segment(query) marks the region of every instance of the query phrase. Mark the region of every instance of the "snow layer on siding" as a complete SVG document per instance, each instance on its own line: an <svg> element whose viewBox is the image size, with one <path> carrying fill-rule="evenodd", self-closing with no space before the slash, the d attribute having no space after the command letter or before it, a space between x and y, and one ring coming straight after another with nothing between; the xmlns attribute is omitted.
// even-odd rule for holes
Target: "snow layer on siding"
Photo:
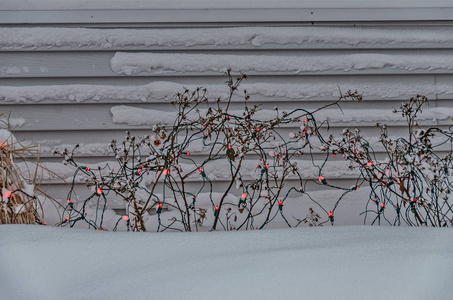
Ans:
<svg viewBox="0 0 453 300"><path fill-rule="evenodd" d="M57 85L35 86L0 86L0 100L13 103L35 103L45 101L83 102L89 100L93 101L110 100L135 101L146 102L148 98L159 99L166 99L170 98L179 91L183 89L183 85L170 82L163 82L157 81L146 85L134 86L93 85Z"/></svg>
<svg viewBox="0 0 453 300"><path fill-rule="evenodd" d="M170 73L199 73L208 72L223 73L229 68L237 72L274 72L301 73L335 71L347 72L354 71L379 70L400 70L408 72L418 70L430 71L435 70L453 70L453 55L449 54L380 54L374 53L352 54L306 55L302 56L288 55L227 55L205 54L181 54L135 53L116 52L110 62L112 71L120 75L134 75L144 72L152 72L157 74Z"/></svg>
<svg viewBox="0 0 453 300"><path fill-rule="evenodd" d="M197 89L197 85L188 85L167 81L155 81L145 85L128 86L108 85L58 85L36 86L0 86L0 100L4 103L65 103L88 102L151 102L171 100L176 93L184 91L186 88L192 90ZM263 100L267 98L272 100L276 98L292 100L302 99L325 98L333 99L339 96L339 89L344 92L348 90L357 90L362 93L365 99L406 99L417 94L431 95L438 94L453 94L453 83L430 83L414 81L381 81L365 79L355 81L349 80L291 83L243 83L240 90L244 89L256 100ZM228 93L228 89L224 84L199 86L207 89L209 98L225 97Z"/></svg>
<svg viewBox="0 0 453 300"><path fill-rule="evenodd" d="M245 46L256 48L272 45L314 45L319 47L325 44L333 44L337 46L374 46L396 47L411 44L430 43L430 46L453 42L453 32L446 28L411 29L405 28L382 28L318 27L248 27L226 28L184 29L102 29L72 28L52 28L26 27L16 28L2 27L0 31L0 49L47 48L72 47L76 48L85 47L108 49L114 47L175 47L218 46L230 47Z"/></svg>

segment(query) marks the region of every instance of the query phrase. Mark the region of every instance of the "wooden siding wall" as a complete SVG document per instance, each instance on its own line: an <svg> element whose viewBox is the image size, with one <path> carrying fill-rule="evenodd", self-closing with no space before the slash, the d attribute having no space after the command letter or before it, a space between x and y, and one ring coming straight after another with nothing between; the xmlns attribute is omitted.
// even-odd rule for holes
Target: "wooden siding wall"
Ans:
<svg viewBox="0 0 453 300"><path fill-rule="evenodd" d="M296 27L302 30L333 28L343 30L352 41L356 30L358 40L354 43L324 40L321 29L309 43L269 43L260 45L249 42L238 44L207 42L187 46L182 38L182 44L150 44L142 43L118 45L114 43L110 45L90 43L84 44L72 43L60 44L56 42L16 45L2 43L0 50L0 111L9 112L18 125L15 130L18 140L30 139L43 145L43 163L60 163L62 158L53 156L52 150L62 145L82 144L84 148L98 150L81 152L81 160L93 163L110 159L99 149L99 144L108 144L111 139L123 139L126 129L143 136L149 132L149 125L118 124L112 121L111 107L121 105L172 111L168 99L151 96L147 99L95 98L79 99L69 91L58 99L58 93L42 97L33 94L33 89L46 88L50 91L64 85L104 85L118 88L129 86L142 86L158 81L166 81L191 86L221 86L225 79L221 71L206 71L143 72L129 76L113 72L110 63L116 52L167 54L166 59L172 60L172 54L205 54L228 55L239 58L245 55L266 55L272 58L311 58L337 56L346 58L356 54L367 55L372 61L377 53L394 59L412 57L415 64L418 58L430 65L430 59L445 59L445 66L436 68L406 68L387 65L344 70L340 68L299 72L280 70L242 70L250 76L247 84L272 84L328 87L324 91L305 97L278 95L252 95L251 102L263 104L263 108L272 108L277 102L279 107L288 109L300 106L315 108L335 99L336 83L343 88L359 89L364 95L364 102L360 104L345 103L343 108L364 110L386 109L390 111L411 95L423 91L431 100L430 107L450 107L453 75L453 38L440 41L432 40L425 34L426 39L403 39L405 33L409 36L423 30L445 34L452 29L453 8L437 9L411 8L398 10L392 9L301 9L249 10L197 10L187 11L165 10L110 11L106 10L80 11L0 11L0 31L25 28L48 28L48 35L63 34L56 29L91 28L95 34L100 29L128 29L123 35L134 34L134 29L145 33L165 29L168 36L172 36L172 30L187 29L187 37L196 36L199 29L208 30L200 33L200 39L211 30L239 26L238 31L250 26ZM360 126L366 136L375 134L375 120L361 122L347 121L333 123L334 131L346 127ZM54 180L50 189L54 195L64 198L68 189ZM1 95L17 87L23 90L13 90L13 95L22 94L23 98L11 99ZM360 30L382 30L375 39ZM400 122L393 125L396 134L404 130ZM435 120L438 125L449 125L451 120ZM396 31L397 36L386 41L385 35ZM22 30L23 40L33 38L27 37ZM166 92L170 97L177 90ZM361 42L360 38L367 38L368 42Z"/></svg>

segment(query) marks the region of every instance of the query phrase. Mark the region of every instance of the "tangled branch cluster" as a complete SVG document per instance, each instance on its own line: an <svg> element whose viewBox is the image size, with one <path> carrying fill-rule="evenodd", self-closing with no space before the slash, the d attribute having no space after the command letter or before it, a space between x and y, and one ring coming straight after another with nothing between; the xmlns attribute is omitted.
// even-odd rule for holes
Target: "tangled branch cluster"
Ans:
<svg viewBox="0 0 453 300"><path fill-rule="evenodd" d="M453 222L453 213L450 195L453 189L451 176L452 168L453 133L451 129L447 130L442 130L436 127L422 128L417 116L422 113L422 106L426 104L428 100L425 96L418 95L402 105L393 113L399 113L406 120L408 132L406 136L395 138L389 137L387 126L382 124L377 125L381 132L379 141L384 153L384 157L380 157L370 144L361 134L359 130L351 131L345 128L341 139L336 139L331 135L328 142L336 152L343 155L344 159L350 162L350 168L358 170L360 174L359 180L366 182L370 189L370 196L365 213L365 223L368 215L372 214L372 224L384 222L393 225L399 225L403 223L413 226L451 226Z"/></svg>
<svg viewBox="0 0 453 300"><path fill-rule="evenodd" d="M179 113L171 126L155 125L150 136L137 137L128 132L124 142L113 141L109 144L116 160L116 166L106 165L93 170L76 162L73 151L56 152L64 157L65 163L77 167L61 226L73 226L80 221L87 222L92 227L103 230L104 213L109 199L121 199L126 205L126 212L113 229L124 220L128 230L139 231L153 230L157 231L174 230L180 231L261 229L277 219L291 227L304 223L314 227L329 222L333 224L335 209L344 196L361 186L368 185L370 192L365 211L364 223L421 226L452 226L453 210L448 198L452 191L451 180L453 132L435 127L423 129L417 118L428 99L420 94L402 105L395 113L400 113L407 123L408 132L406 137L390 138L386 124L378 124L381 133L378 143L382 149L375 151L359 130L344 129L340 138L330 134L328 139L323 138L320 130L323 125L316 122L315 113L330 106L339 106L339 102L346 99L361 101L361 95L356 92L341 93L337 101L313 111L298 108L289 112L282 112L275 108L273 117L261 120L259 105L249 105L249 95L244 90L244 109L238 112L231 109L232 99L246 75L234 79L228 71L229 96L225 99L208 100L206 89L187 90L177 94L173 103ZM349 168L357 171L357 185L347 188L331 184L323 175L329 158L338 154L350 163ZM316 186L337 191L339 195L333 207L327 209L312 197L311 187ZM322 210L321 215L310 207L307 217L295 216L287 207L287 202L302 196L313 203L316 208ZM72 196L76 177L81 172L92 189L91 195L81 201L73 201ZM307 175L300 165L309 163L317 172L317 179ZM87 217L87 205L95 206L97 212L94 218ZM315 161L315 148L320 148L323 159ZM301 129L284 136L283 131L288 127Z"/></svg>
<svg viewBox="0 0 453 300"><path fill-rule="evenodd" d="M163 231L168 229L184 231L197 231L203 228L213 230L262 229L278 216L289 226L303 222L314 226L334 221L333 213L325 209L311 197L307 190L309 183L342 190L344 195L355 189L330 186L321 175L329 154L319 164L314 161L313 143L326 144L319 130L321 126L314 118L314 113L330 106L337 106L340 101L346 99L361 100L361 96L356 92L341 94L338 100L312 112L304 109L296 109L290 112L281 112L276 108L272 119L258 120L259 106L248 104L249 96L244 90L244 110L238 113L230 108L233 96L246 75L234 79L228 71L229 96L225 99L218 98L213 103L207 98L205 89L188 90L177 94L173 103L178 111L177 117L171 126L155 125L150 136L136 137L128 132L125 140L121 142L113 140L110 145L116 160L116 167L107 166L94 170L78 164L74 158L74 151L65 150L57 153L63 156L66 163L76 167L74 178L81 172L93 190L91 195L76 206L72 198L75 181L67 199L68 203L61 226L73 226L81 220L98 229L103 229L103 214L109 197L120 197L126 204L126 214L116 222L126 221L128 230L139 231L152 230ZM303 193L326 213L325 222L312 208L306 219L288 220L284 207L287 200ZM308 155L308 161L318 170L319 180L305 178L297 160ZM87 219L86 212L87 203L94 203L100 213L93 219ZM300 131L290 133L286 141L281 131L290 125L299 127ZM239 189L238 196L233 196L234 188ZM214 188L214 179L222 188ZM194 151L199 151L204 155L193 155ZM247 158L254 158L252 166Z"/></svg>

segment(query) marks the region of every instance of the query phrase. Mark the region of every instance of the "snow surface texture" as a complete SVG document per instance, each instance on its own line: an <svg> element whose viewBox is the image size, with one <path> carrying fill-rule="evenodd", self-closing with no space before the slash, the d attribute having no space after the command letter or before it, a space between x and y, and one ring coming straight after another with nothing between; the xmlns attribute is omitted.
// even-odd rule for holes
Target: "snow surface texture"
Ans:
<svg viewBox="0 0 453 300"><path fill-rule="evenodd" d="M152 72L157 74L174 73L226 72L229 67L235 72L239 71L248 74L255 72L270 72L299 73L343 72L375 70L388 70L395 71L399 70L410 71L421 70L425 71L440 70L453 70L453 55L445 54L387 54L365 53L361 54L313 55L298 56L288 55L283 56L273 55L227 55L205 54L168 54L146 53L131 53L117 52L111 60L110 64L113 72L122 75L135 75L145 72Z"/></svg>
<svg viewBox="0 0 453 300"><path fill-rule="evenodd" d="M453 279L453 229L369 227L338 227L306 228L235 232L137 234L104 232L25 225L1 225L0 230L0 289L4 298L12 300L103 299L292 299L449 299L451 295L450 287Z"/></svg>
<svg viewBox="0 0 453 300"><path fill-rule="evenodd" d="M130 86L96 85L60 85L38 86L0 86L0 101L7 103L33 103L100 102L161 102L174 99L174 95L178 92L183 92L186 88L193 90L198 86L190 85L184 85L177 83L165 81L155 81L145 85ZM260 100L268 99L272 101L276 98L292 100L325 98L332 100L339 96L339 88L344 92L357 89L367 99L405 99L418 94L430 95L453 94L453 83L442 83L430 84L418 82L395 81L391 82L381 82L360 80L355 82L343 81L336 81L289 83L242 83L241 90L246 89L249 95ZM224 85L204 85L210 98L224 97L228 95L228 88Z"/></svg>
<svg viewBox="0 0 453 300"><path fill-rule="evenodd" d="M2 0L2 10L43 10L62 9L66 10L77 9L116 9L221 9L244 8L402 8L419 8L426 7L430 8L439 7L451 7L451 1L447 0L433 0L429 1L419 0L383 0L379 1L371 0L318 0L315 2L307 0L281 0L277 1L269 0L192 0L188 1L172 0L99 0L94 1L88 0L42 0L38 1L32 0Z"/></svg>
<svg viewBox="0 0 453 300"><path fill-rule="evenodd" d="M403 47L407 45L420 45L426 44L440 46L444 44L453 42L453 32L445 28L426 28L422 29L392 28L310 27L251 27L217 28L165 29L99 29L77 28L43 28L29 27L13 28L3 27L0 31L0 49L18 49L37 48L86 47L107 49L117 47L178 47L191 48L199 46L262 48L270 47L295 46L301 47L313 45L319 47L326 45L335 45L332 47L357 47L368 46L377 47L381 45L385 47Z"/></svg>

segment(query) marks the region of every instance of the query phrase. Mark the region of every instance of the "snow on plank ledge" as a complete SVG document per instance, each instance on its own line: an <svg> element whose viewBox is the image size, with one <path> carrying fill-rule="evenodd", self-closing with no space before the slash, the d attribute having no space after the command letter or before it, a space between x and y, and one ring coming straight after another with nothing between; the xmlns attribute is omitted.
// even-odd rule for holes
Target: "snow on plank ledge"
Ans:
<svg viewBox="0 0 453 300"><path fill-rule="evenodd" d="M197 28L175 29L99 29L77 28L54 28L44 27L40 28L26 27L15 28L3 27L0 31L0 50L41 49L51 50L68 49L85 49L89 50L102 49L140 48L165 49L193 49L246 48L250 49L263 48L363 48L394 48L398 47L407 48L441 48L453 46L453 32L445 28L425 28L421 29L413 28L369 28L347 27L253 27L231 28Z"/></svg>
<svg viewBox="0 0 453 300"><path fill-rule="evenodd" d="M422 94L434 99L435 95L443 95L447 96L453 94L453 85L449 80L442 83L424 80L408 79L378 81L376 78L372 79L362 78L355 80L341 79L337 81L327 80L306 81L299 83L270 83L266 82L252 83L245 82L241 86L238 98L232 98L243 102L242 89L246 89L252 100L266 101L285 100L316 100L321 99L329 101L335 100L339 95L339 91L356 90L363 94L364 100L373 99L392 99L405 100L417 94ZM38 86L0 86L0 102L5 103L21 103L25 104L44 103L115 103L119 102L129 103L164 102L171 100L177 92L182 92L186 89L193 90L199 87L205 87L211 100L219 97L224 98L228 93L228 89L225 85L215 84L199 86L193 85L185 85L178 83L166 81L155 81L145 85L130 86L104 85L60 85Z"/></svg>
<svg viewBox="0 0 453 300"><path fill-rule="evenodd" d="M150 99L157 100L168 100L172 98L175 93L183 91L183 86L177 83L156 81L145 85L135 86L99 85L59 85L37 86L0 86L0 101L7 103L42 103L93 102L104 102L114 101L127 102L146 102ZM213 91L217 90L213 87Z"/></svg>
<svg viewBox="0 0 453 300"><path fill-rule="evenodd" d="M356 74L379 73L435 73L440 71L444 73L453 71L453 55L449 54L387 54L365 53L361 54L315 55L314 54L301 56L289 55L227 55L205 54L171 54L149 53L134 53L116 52L110 62L111 69L115 74L130 76L142 73L164 74L185 73L191 74L210 73L224 73L229 67L235 72L243 72L249 74L275 73L288 74L337 74L352 73Z"/></svg>

